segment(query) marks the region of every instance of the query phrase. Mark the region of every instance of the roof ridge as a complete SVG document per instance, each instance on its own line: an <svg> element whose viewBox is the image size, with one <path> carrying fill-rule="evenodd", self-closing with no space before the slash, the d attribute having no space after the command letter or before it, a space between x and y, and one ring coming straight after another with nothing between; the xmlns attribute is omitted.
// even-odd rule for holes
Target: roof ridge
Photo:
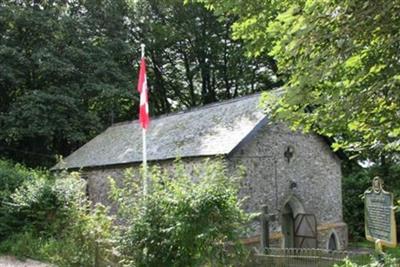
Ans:
<svg viewBox="0 0 400 267"><path fill-rule="evenodd" d="M168 117L185 114L186 113L194 112L214 107L229 104L243 100L249 98L260 96L262 92L257 92L255 93L241 96L230 99L217 102L209 103L202 106L191 107L184 110L168 113L163 114L153 117L151 117L151 120L155 120L162 119ZM137 119L133 120L132 120L115 123L107 128L111 128L129 124L139 120Z"/></svg>

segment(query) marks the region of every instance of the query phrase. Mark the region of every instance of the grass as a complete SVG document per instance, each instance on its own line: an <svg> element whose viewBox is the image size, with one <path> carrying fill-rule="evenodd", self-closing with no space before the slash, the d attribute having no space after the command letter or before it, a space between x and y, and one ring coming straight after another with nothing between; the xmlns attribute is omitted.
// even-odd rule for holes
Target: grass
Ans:
<svg viewBox="0 0 400 267"><path fill-rule="evenodd" d="M375 245L373 242L367 241L362 241L360 242L350 242L349 244L349 248L369 248L375 250ZM390 248L384 247L384 252L389 254L393 257L400 259L400 247L398 246L395 248Z"/></svg>

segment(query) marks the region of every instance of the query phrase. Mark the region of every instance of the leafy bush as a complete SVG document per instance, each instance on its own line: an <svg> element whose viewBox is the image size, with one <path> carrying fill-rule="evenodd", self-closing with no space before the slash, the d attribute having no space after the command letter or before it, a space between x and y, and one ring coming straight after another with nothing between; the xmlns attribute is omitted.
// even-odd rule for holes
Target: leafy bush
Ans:
<svg viewBox="0 0 400 267"><path fill-rule="evenodd" d="M8 206L9 214L13 216L15 221L14 228L20 231L24 228L24 230L30 230L36 233L45 233L50 236L58 232L63 226L59 225L68 218L68 207L64 205L63 199L60 199L54 190L55 184L54 179L42 178L38 178L36 179L28 180L21 185L10 197L10 201L5 204Z"/></svg>
<svg viewBox="0 0 400 267"><path fill-rule="evenodd" d="M31 170L19 164L15 164L9 161L4 160L0 160L0 240L5 238L16 231L16 228L19 223L19 221L14 217L9 214L8 206L4 203L10 202L10 198L12 193L20 186L26 181L33 180L46 175L46 172L38 170Z"/></svg>
<svg viewBox="0 0 400 267"><path fill-rule="evenodd" d="M361 265L356 263L349 259L346 259L344 263L342 264L335 264L334 267L382 267L380 266L389 267L397 267L398 265L395 258L388 254L383 255L378 261L377 256L371 256L371 262L365 265Z"/></svg>
<svg viewBox="0 0 400 267"><path fill-rule="evenodd" d="M17 164L14 164L9 161L4 160L0 160L0 198L2 201L9 198L7 197L12 194L18 186L22 184L22 182L29 178L31 176L36 174L30 171L21 165Z"/></svg>
<svg viewBox="0 0 400 267"><path fill-rule="evenodd" d="M14 234L4 241L0 243L0 251L3 253L8 253L16 256L20 258L32 257L33 254L35 259L48 261L51 257L55 257L53 251L57 251L56 250L58 243L55 239L48 238L44 238L31 231L22 231Z"/></svg>
<svg viewBox="0 0 400 267"><path fill-rule="evenodd" d="M362 197L364 192L371 184L371 179L367 170L362 171L356 172L348 175L343 178L343 212L344 220L347 224L350 237L353 241L361 240L365 237L364 212L364 203Z"/></svg>
<svg viewBox="0 0 400 267"><path fill-rule="evenodd" d="M133 176L131 172L127 171L124 187L120 189L111 178L112 197L119 205L119 213L126 222L120 240L119 252L121 252L124 264L137 267L146 266L180 266L184 267L209 265L216 266L229 266L229 262L235 253L238 257L242 251L239 240L244 231L244 226L249 217L241 210L238 198L238 177L227 177L225 167L221 162L204 162L201 168L195 168L190 175L181 162L177 161L172 171L162 171L156 167L150 171L152 191L147 196L143 196L141 191L140 180Z"/></svg>
<svg viewBox="0 0 400 267"><path fill-rule="evenodd" d="M104 207L100 207L95 208L95 212L90 214L80 214L80 218L76 218L70 221L70 225L61 231L58 235L40 234L28 229L12 235L0 244L0 252L14 255L21 258L31 258L53 263L59 266L112 266L111 260L113 259L110 240L111 236L111 223Z"/></svg>
<svg viewBox="0 0 400 267"><path fill-rule="evenodd" d="M21 174L21 181L14 191L8 195L2 203L2 210L9 220L2 224L13 230L0 245L0 252L9 253L21 257L28 257L46 261L62 266L95 266L110 265L109 260L111 256L112 218L108 216L108 211L104 206L98 205L92 207L85 194L86 182L76 173L63 173L55 177L46 172L35 171L18 166L16 170L9 170L7 172Z"/></svg>

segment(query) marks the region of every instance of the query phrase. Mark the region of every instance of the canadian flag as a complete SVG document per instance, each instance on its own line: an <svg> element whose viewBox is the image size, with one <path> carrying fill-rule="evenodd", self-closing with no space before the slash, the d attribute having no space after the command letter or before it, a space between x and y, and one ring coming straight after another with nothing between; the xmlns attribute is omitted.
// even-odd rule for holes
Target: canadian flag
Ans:
<svg viewBox="0 0 400 267"><path fill-rule="evenodd" d="M140 63L140 68L138 84L138 88L137 88L140 94L140 101L139 118L139 122L141 126L143 129L147 129L150 121L148 103L148 89L147 85L146 68L145 58L143 56Z"/></svg>

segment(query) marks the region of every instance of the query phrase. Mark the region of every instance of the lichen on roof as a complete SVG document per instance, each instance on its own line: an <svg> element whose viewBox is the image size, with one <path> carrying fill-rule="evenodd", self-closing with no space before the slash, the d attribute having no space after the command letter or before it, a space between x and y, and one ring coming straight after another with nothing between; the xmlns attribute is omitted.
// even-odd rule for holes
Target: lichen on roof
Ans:
<svg viewBox="0 0 400 267"><path fill-rule="evenodd" d="M175 158L178 156L183 158L188 157L219 155L228 154L266 117L258 106L260 94L252 95L205 106L191 110L162 116L153 119L147 132L147 157L149 161L155 161ZM52 169L67 169L100 166L139 162L142 162L142 131L137 120L113 125L60 162Z"/></svg>

